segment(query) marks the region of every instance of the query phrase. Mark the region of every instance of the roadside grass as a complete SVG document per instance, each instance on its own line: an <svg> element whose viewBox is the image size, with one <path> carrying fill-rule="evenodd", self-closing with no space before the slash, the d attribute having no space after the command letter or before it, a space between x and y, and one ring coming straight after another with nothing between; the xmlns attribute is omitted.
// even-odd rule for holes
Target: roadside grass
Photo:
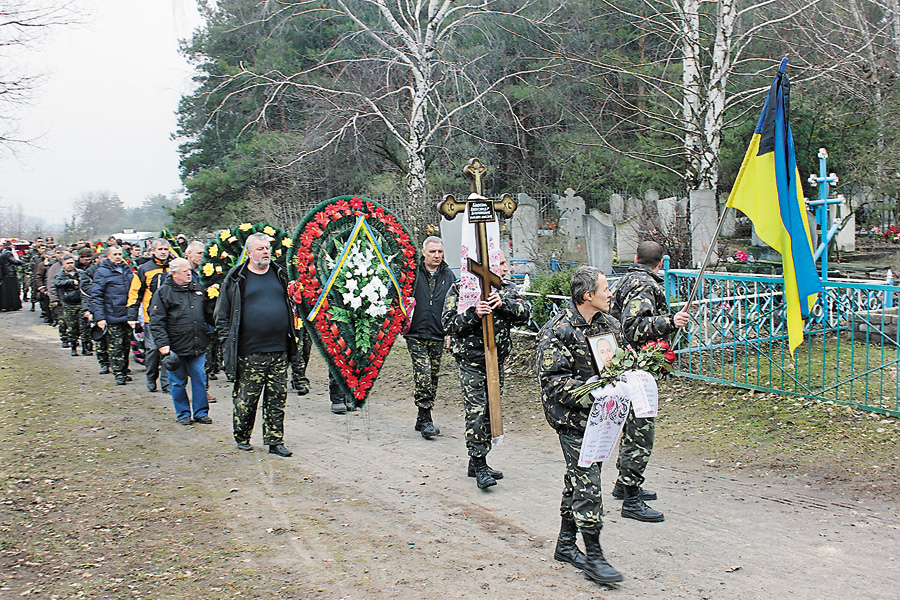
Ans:
<svg viewBox="0 0 900 600"><path fill-rule="evenodd" d="M281 581L253 566L273 553L271 547L243 543L233 516L222 505L228 489L212 489L195 481L194 473L226 468L215 463L219 456L195 451L157 430L146 407L130 408L134 395L118 393L108 380L91 387L71 377L69 369L57 369L46 357L17 345L14 352L0 348L0 475L0 597L69 598L132 598L137 599L294 597L302 583Z"/></svg>

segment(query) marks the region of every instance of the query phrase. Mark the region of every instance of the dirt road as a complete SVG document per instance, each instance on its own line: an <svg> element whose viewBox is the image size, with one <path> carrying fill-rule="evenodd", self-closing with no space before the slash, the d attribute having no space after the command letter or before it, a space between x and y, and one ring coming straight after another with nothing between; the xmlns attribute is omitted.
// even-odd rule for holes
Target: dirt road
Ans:
<svg viewBox="0 0 900 600"><path fill-rule="evenodd" d="M777 473L713 470L696 458L662 450L654 455L646 482L661 498L651 505L667 514L665 523L647 524L620 517L620 503L606 495L606 521L601 540L608 559L626 578L615 590L594 585L574 569L553 560L563 464L556 439L531 400L508 399L505 441L490 454L491 465L506 474L500 484L483 492L467 477L459 389L447 355L435 419L443 435L428 442L416 433L405 349L398 347L392 353L364 411L343 417L330 414L324 365L316 356L309 371L313 392L303 398L290 394L285 443L295 454L287 460L267 454L256 431L252 454L236 450L230 434L230 383L211 382L213 426L175 424L170 398L143 388L143 369L136 366L134 383L118 388L109 376L99 376L93 357L69 357L51 329L28 312L0 313L0 598L437 598L544 598L875 599L900 598L898 500L856 500L842 488L821 490ZM614 465L606 465L604 476L610 490Z"/></svg>

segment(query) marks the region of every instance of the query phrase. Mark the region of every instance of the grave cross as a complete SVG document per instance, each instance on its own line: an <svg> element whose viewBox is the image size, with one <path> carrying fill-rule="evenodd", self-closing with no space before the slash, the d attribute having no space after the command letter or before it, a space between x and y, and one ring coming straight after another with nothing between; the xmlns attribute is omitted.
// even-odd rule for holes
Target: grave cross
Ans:
<svg viewBox="0 0 900 600"><path fill-rule="evenodd" d="M467 270L479 279L482 300L487 300L493 287L500 288L501 278L490 270L489 249L487 224L496 220L495 211L501 213L507 218L511 217L517 206L516 202L506 193L499 201L491 201L483 196L482 180L487 170L477 159L472 158L464 168L463 173L470 181L471 194L466 202L457 202L452 195L446 195L438 207L438 211L449 220L453 220L459 212L464 212L468 206L468 221L475 226L476 254L477 260L468 257ZM502 412L500 400L499 369L497 349L495 341L493 317L490 313L482 316L483 340L485 351L487 390L492 437L496 440L503 435Z"/></svg>

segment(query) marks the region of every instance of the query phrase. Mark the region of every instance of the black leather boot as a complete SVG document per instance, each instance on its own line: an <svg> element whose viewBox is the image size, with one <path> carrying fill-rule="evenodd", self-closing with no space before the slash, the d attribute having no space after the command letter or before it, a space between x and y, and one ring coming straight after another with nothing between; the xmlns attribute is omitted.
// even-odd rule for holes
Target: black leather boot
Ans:
<svg viewBox="0 0 900 600"><path fill-rule="evenodd" d="M577 527L575 521L570 518L563 517L557 542L554 554L554 559L561 562L566 562L581 570L586 570L586 557L577 546Z"/></svg>
<svg viewBox="0 0 900 600"><path fill-rule="evenodd" d="M489 466L486 467L491 476L496 480L501 480L504 476L502 472L498 470L493 469ZM469 477L476 477L476 473L475 464L470 456L468 468L468 473L467 473ZM486 456L485 458L485 465L486 463Z"/></svg>
<svg viewBox="0 0 900 600"><path fill-rule="evenodd" d="M431 414L431 410L419 407L415 428L415 430L420 432L423 438L430 439L440 434L440 430L433 423Z"/></svg>
<svg viewBox="0 0 900 600"><path fill-rule="evenodd" d="M641 497L641 488L638 486L623 486L624 490L624 499L621 514L624 517L646 522L660 522L664 521L664 514L649 507Z"/></svg>
<svg viewBox="0 0 900 600"><path fill-rule="evenodd" d="M624 499L624 486L621 482L617 480L612 491L612 496L616 499L620 500ZM658 497L656 492L644 488L640 488L641 492L641 499L645 501L650 501L657 500Z"/></svg>
<svg viewBox="0 0 900 600"><path fill-rule="evenodd" d="M475 465L475 476L477 485L481 490L496 485L496 480L490 473L489 467L487 465L485 457L470 457L470 461Z"/></svg>
<svg viewBox="0 0 900 600"><path fill-rule="evenodd" d="M582 538L584 542L586 553L584 572L585 576L595 582L603 584L617 583L623 581L624 577L608 563L603 555L599 540L599 531L588 531L582 530Z"/></svg>

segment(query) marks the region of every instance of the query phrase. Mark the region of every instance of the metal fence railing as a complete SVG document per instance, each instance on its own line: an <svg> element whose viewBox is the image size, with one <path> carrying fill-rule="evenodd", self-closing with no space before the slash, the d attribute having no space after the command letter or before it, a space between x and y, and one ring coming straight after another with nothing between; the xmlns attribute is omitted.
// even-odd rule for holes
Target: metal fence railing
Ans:
<svg viewBox="0 0 900 600"><path fill-rule="evenodd" d="M798 395L817 400L827 400L900 417L900 341L897 310L899 287L863 281L828 281L804 328L804 342L791 357L788 344L782 279L778 277L712 273L704 276L690 325L682 335L676 351L678 358L676 374L688 377L776 393ZM682 305L697 277L697 271L670 270L666 274L667 296L674 309Z"/></svg>
<svg viewBox="0 0 900 600"><path fill-rule="evenodd" d="M900 287L858 280L828 281L804 327L804 343L791 355L788 344L782 278L773 276L706 272L693 308L691 323L677 340L675 375L752 389L850 405L877 413L900 416L900 341L898 307ZM665 275L667 297L673 311L682 306L698 276L698 271L666 270ZM524 294L533 304L539 301L550 316L565 307L569 297L529 293ZM539 329L540 323L532 321L527 328L533 332Z"/></svg>

